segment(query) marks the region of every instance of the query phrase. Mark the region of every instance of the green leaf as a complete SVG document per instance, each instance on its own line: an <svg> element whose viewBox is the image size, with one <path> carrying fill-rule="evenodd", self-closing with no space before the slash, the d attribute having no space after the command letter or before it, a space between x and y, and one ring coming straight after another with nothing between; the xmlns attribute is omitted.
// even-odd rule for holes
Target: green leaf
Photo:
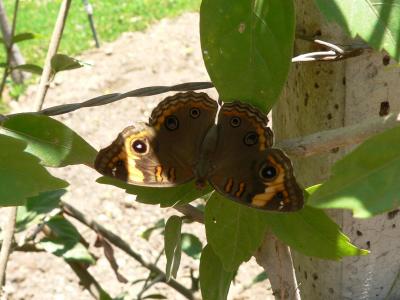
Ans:
<svg viewBox="0 0 400 300"><path fill-rule="evenodd" d="M42 193L35 197L27 198L25 206L18 207L16 223L16 230L21 231L34 224L38 223L43 217L59 207L59 203L60 199L67 191L62 189Z"/></svg>
<svg viewBox="0 0 400 300"><path fill-rule="evenodd" d="M200 15L200 30L203 58L208 72L222 100L226 101L241 100L268 111L276 101L284 85L290 67L293 49L295 22L295 12L292 0L247 0L237 1L215 0L202 0Z"/></svg>
<svg viewBox="0 0 400 300"><path fill-rule="evenodd" d="M252 281L252 284L254 284L264 281L268 279L268 276L266 272L264 271L260 272Z"/></svg>
<svg viewBox="0 0 400 300"><path fill-rule="evenodd" d="M400 190L399 184L400 180L400 127L396 127L373 137L365 142L348 155L336 163L332 168L332 175L329 180L320 186L310 197L309 204L321 208L341 208L353 210L354 217L365 218L373 216L383 212L392 210L396 208L400 205L400 200L399 196Z"/></svg>
<svg viewBox="0 0 400 300"><path fill-rule="evenodd" d="M182 233L181 239L181 243L182 251L189 256L195 259L199 259L201 254L202 248L202 244L198 237L192 234L186 233Z"/></svg>
<svg viewBox="0 0 400 300"><path fill-rule="evenodd" d="M165 227L164 239L165 249L165 253L167 261L166 268L166 279L168 282L172 275L172 277L176 278L180 263L181 257L181 231L182 219L177 216L171 216L168 220Z"/></svg>
<svg viewBox="0 0 400 300"><path fill-rule="evenodd" d="M25 142L6 136L0 134L0 196L0 206L15 206L24 205L27 198L35 196L43 192L67 187L68 183L51 175L44 167L39 164L39 159L31 154L24 152L26 146Z"/></svg>
<svg viewBox="0 0 400 300"><path fill-rule="evenodd" d="M0 133L14 137L29 143L26 151L33 154L41 159L44 165L54 167L62 167L67 165L80 164L92 165L96 155L97 151L71 129L62 123L49 117L43 115L28 113L11 115L7 117L0 128Z"/></svg>
<svg viewBox="0 0 400 300"><path fill-rule="evenodd" d="M13 43L17 43L28 40L35 39L36 37L37 36L33 33L27 32L23 33L17 34L12 38Z"/></svg>
<svg viewBox="0 0 400 300"><path fill-rule="evenodd" d="M37 65L31 64L21 64L23 65L19 65L11 68L14 70L19 70L35 74L40 75L42 74L43 70L43 68Z"/></svg>
<svg viewBox="0 0 400 300"><path fill-rule="evenodd" d="M83 67L83 64L77 60L73 58L63 54L55 54L51 59L51 65L53 74L63 71L75 69Z"/></svg>
<svg viewBox="0 0 400 300"><path fill-rule="evenodd" d="M4 68L8 66L8 64L4 62L1 62L0 65L1 68Z"/></svg>
<svg viewBox="0 0 400 300"><path fill-rule="evenodd" d="M289 213L265 213L265 220L275 235L281 240L287 244L293 249L307 255L327 259L338 260L346 256L366 255L370 252L362 250L351 244L349 238L340 231L339 226L328 217L324 211L306 205L301 211Z"/></svg>
<svg viewBox="0 0 400 300"><path fill-rule="evenodd" d="M228 294L231 282L236 271L226 271L223 266L218 256L214 253L213 249L209 244L203 249L200 261L200 280L201 292L203 300L222 300L226 299Z"/></svg>
<svg viewBox="0 0 400 300"><path fill-rule="evenodd" d="M165 227L165 220L163 219L161 219L157 221L154 226L147 229L143 232L142 231L141 237L148 241L151 235L154 230L160 229Z"/></svg>
<svg viewBox="0 0 400 300"><path fill-rule="evenodd" d="M365 40L369 45L378 50L384 49L396 60L400 60L400 23L397 21L400 14L400 0L315 0L322 13L326 16L328 20L333 20L343 27L353 38L359 36Z"/></svg>
<svg viewBox="0 0 400 300"><path fill-rule="evenodd" d="M254 209L252 209L225 198L217 193L214 193L212 197L207 202L205 210L205 223L207 240L220 259L225 269L229 271L236 270L242 262L248 261L256 250L260 245L263 239L266 229L265 215Z"/></svg>
<svg viewBox="0 0 400 300"><path fill-rule="evenodd" d="M75 226L63 217L58 215L50 219L46 224L51 230L53 237L46 237L40 241L40 245L47 251L57 256L63 257L64 259L69 260L78 261L91 264L95 263L94 259L87 249L80 241L81 238L79 233Z"/></svg>
<svg viewBox="0 0 400 300"><path fill-rule="evenodd" d="M191 182L174 187L159 188L136 186L128 184L120 180L108 177L99 177L96 182L103 184L109 184L126 190L126 193L137 195L136 201L148 204L160 204L161 207L168 207L186 204L203 196L204 195L209 193L212 189L208 186L200 190L196 188L193 181Z"/></svg>
<svg viewBox="0 0 400 300"><path fill-rule="evenodd" d="M168 299L167 297L161 294L151 294L146 296L145 296L140 299Z"/></svg>

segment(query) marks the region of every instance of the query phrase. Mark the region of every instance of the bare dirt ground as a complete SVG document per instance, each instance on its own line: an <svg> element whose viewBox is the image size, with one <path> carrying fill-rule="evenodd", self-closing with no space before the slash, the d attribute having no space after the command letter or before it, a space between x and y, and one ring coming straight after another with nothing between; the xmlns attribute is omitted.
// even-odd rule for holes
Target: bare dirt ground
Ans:
<svg viewBox="0 0 400 300"><path fill-rule="evenodd" d="M125 33L116 41L110 44L104 44L101 48L84 53L79 59L92 65L58 75L46 98L45 107L85 100L95 96L113 92L123 92L146 86L157 85L170 85L192 81L209 81L201 56L198 29L198 14L189 13L172 20L163 20L144 32ZM162 209L158 207L136 203L133 195L126 195L123 190L113 187L101 185L95 182L100 175L86 166L73 166L50 171L56 175L69 181L71 185L63 199L73 205L129 242L136 251L141 253L147 261L153 261L163 247L163 237L159 234L154 234L148 243L140 237L141 233L161 218L165 218L176 212L171 209ZM8 268L5 299L13 300L20 299L42 300L51 299L92 299L88 292L82 290L74 273L61 259L46 253L35 254L29 253L12 253ZM97 149L108 145L123 128L138 121L146 121L152 109L165 95L145 98L131 98L106 106L84 109L58 118L82 136ZM257 284L248 289L244 289L262 269L252 260L240 268L237 278L230 291L229 299L273 299L269 285L266 281ZM113 297L126 293L129 299L134 299L142 285L123 284L118 282L101 250L90 247L99 259L96 265L89 268L90 272ZM147 271L135 261L116 248L115 253L122 274L131 281L147 276ZM189 287L188 273L190 267L198 271L198 262L184 256L177 279ZM21 101L12 103L13 111L24 111L33 110L34 86ZM150 292L161 292L170 299L186 299L163 283L154 285ZM205 242L204 227L198 224L185 225L183 231L195 233ZM93 244L95 238L85 227L80 227L85 237ZM165 260L162 258L159 265L164 270ZM208 92L215 96L215 91Z"/></svg>

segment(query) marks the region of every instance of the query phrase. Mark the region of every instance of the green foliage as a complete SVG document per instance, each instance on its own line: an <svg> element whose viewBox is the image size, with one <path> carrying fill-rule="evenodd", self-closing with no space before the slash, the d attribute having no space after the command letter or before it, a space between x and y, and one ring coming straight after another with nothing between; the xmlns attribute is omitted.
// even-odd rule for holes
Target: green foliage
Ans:
<svg viewBox="0 0 400 300"><path fill-rule="evenodd" d="M164 237L165 253L167 261L166 268L166 273L165 271L167 281L172 277L176 278L180 263L182 250L181 247L181 233L182 219L177 216L171 216L166 223Z"/></svg>
<svg viewBox="0 0 400 300"><path fill-rule="evenodd" d="M349 238L341 232L339 226L328 217L324 211L307 206L301 210L294 213L265 213L265 220L274 234L293 249L307 255L325 259L338 260L347 256L352 256L365 255L370 252L360 249L350 243Z"/></svg>
<svg viewBox="0 0 400 300"><path fill-rule="evenodd" d="M28 144L26 151L40 158L43 164L47 166L58 167L75 164L83 164L92 165L96 154L95 150L77 134L64 124L49 117L43 115L26 113L8 116L0 128L0 133L5 134L24 141Z"/></svg>
<svg viewBox="0 0 400 300"><path fill-rule="evenodd" d="M226 271L223 266L218 256L214 253L213 248L208 244L203 250L201 255L200 264L200 283L203 300L221 300L226 299L229 291L230 284L236 271Z"/></svg>
<svg viewBox="0 0 400 300"><path fill-rule="evenodd" d="M19 70L27 72L34 74L41 75L43 71L43 68L39 66L32 64L23 64L16 66L11 69L15 70Z"/></svg>
<svg viewBox="0 0 400 300"><path fill-rule="evenodd" d="M254 209L251 209L225 198L217 193L214 193L212 197L207 202L205 210L205 221L207 241L221 261L226 270L231 271L236 270L242 262L249 260L256 250L260 245L266 230L265 216Z"/></svg>
<svg viewBox="0 0 400 300"><path fill-rule="evenodd" d="M263 110L269 110L276 101L282 89L287 76L292 55L295 23L294 5L292 0L262 0L250 1L202 0L200 16L200 28L203 57L208 72L222 100L227 101L240 100L254 105Z"/></svg>
<svg viewBox="0 0 400 300"><path fill-rule="evenodd" d="M164 229L165 225L165 223L164 219L161 219L157 221L154 226L147 229L143 232L142 231L141 237L148 241L150 237L154 230L163 229Z"/></svg>
<svg viewBox="0 0 400 300"><path fill-rule="evenodd" d="M369 44L374 48L379 50L384 49L396 60L400 60L400 24L398 20L400 13L400 0L395 0L315 0L321 11L328 19L336 22L342 26L353 37L360 36Z"/></svg>
<svg viewBox="0 0 400 300"><path fill-rule="evenodd" d="M200 190L195 188L194 183L190 182L185 184L174 187L158 188L147 187L137 186L131 185L117 179L112 178L108 177L100 177L96 182L103 184L109 184L126 190L127 193L137 195L136 201L148 204L160 204L161 207L169 207L177 205L181 205L186 204L207 194L211 191L210 186Z"/></svg>
<svg viewBox="0 0 400 300"><path fill-rule="evenodd" d="M61 216L55 216L49 220L46 224L51 230L51 237L47 237L42 239L39 244L47 251L57 256L63 257L64 259L73 261L77 261L90 264L94 264L95 260L88 250L80 241L81 237L75 226L63 217Z"/></svg>
<svg viewBox="0 0 400 300"><path fill-rule="evenodd" d="M27 198L35 196L43 192L51 190L60 189L66 187L68 183L51 175L44 167L39 164L39 159L31 154L24 152L26 146L25 142L6 136L0 134L0 196L0 206L13 206L24 205Z"/></svg>
<svg viewBox="0 0 400 300"><path fill-rule="evenodd" d="M348 155L334 165L332 169L332 176L313 193L310 198L309 204L321 208L343 208L353 210L354 216L362 218L370 217L383 212L392 210L400 205L399 192L400 168L400 127L397 127L375 136L365 142Z"/></svg>
<svg viewBox="0 0 400 300"><path fill-rule="evenodd" d="M198 237L192 234L188 233L182 233L181 238L181 247L183 252L194 259L199 259L201 254L202 248L202 244Z"/></svg>
<svg viewBox="0 0 400 300"><path fill-rule="evenodd" d="M62 189L42 193L35 197L27 198L25 206L18 207L16 223L16 230L21 231L26 229L30 226L36 224L42 220L46 215L59 208L59 204L60 198L67 192Z"/></svg>
<svg viewBox="0 0 400 300"><path fill-rule="evenodd" d="M143 30L151 23L162 18L167 17L175 16L189 10L197 10L200 5L200 0L170 0L150 1L144 0L128 1L103 0L99 1L91 1L94 11L94 22L101 43L112 41L119 37L123 32L132 31ZM17 26L17 34L21 32L34 32L40 35L39 37L26 43L21 43L19 46L23 54L26 58L27 62L39 65L43 64L50 38L60 6L61 0L54 1L21 1ZM85 10L82 1L72 1L70 11L60 47L59 52L74 56L87 49L94 47L94 42ZM14 0L5 0L6 10L11 21ZM4 53L3 57L0 61L4 61Z"/></svg>

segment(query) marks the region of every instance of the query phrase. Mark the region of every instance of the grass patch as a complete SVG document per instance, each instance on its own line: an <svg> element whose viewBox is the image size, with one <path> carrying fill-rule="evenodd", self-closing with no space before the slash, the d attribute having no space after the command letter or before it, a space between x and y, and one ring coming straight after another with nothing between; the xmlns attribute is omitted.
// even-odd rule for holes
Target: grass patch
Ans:
<svg viewBox="0 0 400 300"><path fill-rule="evenodd" d="M101 43L114 41L122 32L142 30L155 21L165 17L172 17L187 11L197 11L202 0L126 0L122 1L110 0L89 0L94 9L94 22ZM38 34L40 38L23 42L19 44L21 51L27 62L42 66L45 58L50 38L59 9L61 0L21 0L16 33L29 32ZM76 55L87 49L95 47L84 6L82 1L77 0L72 2L59 52L72 56ZM14 0L4 0L9 17L12 13ZM4 48L0 53L0 62L4 60Z"/></svg>

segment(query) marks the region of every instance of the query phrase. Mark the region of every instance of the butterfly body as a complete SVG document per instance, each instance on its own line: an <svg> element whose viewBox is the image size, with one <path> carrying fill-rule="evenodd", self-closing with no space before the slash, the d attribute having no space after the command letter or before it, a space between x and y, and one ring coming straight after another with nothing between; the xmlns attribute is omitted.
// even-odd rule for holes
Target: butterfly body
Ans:
<svg viewBox="0 0 400 300"><path fill-rule="evenodd" d="M135 185L158 187L175 186L195 179L198 187L204 186L208 182L220 193L233 200L257 208L276 211L294 211L303 207L303 194L294 177L290 160L281 150L273 148L273 132L267 127L268 117L250 105L238 102L224 104L218 111L218 104L204 93L186 92L167 97L153 111L148 124L140 124L126 128L111 145L100 151L96 159L95 168L101 173Z"/></svg>

